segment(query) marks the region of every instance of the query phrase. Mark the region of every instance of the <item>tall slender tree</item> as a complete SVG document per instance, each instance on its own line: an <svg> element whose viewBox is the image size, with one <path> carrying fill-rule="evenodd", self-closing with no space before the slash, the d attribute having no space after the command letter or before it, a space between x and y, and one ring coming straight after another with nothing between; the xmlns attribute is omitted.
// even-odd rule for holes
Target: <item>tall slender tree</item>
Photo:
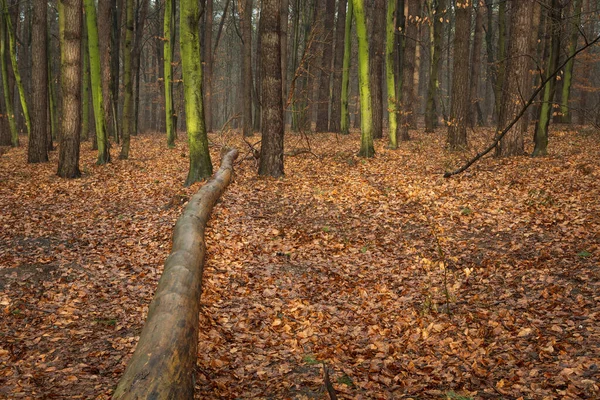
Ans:
<svg viewBox="0 0 600 400"><path fill-rule="evenodd" d="M241 97L242 111L242 124L243 136L250 136L253 134L252 117L252 89L253 85L252 76L252 14L253 4L252 0L239 0L240 14L241 21L240 21L243 52L242 50L242 93Z"/></svg>
<svg viewBox="0 0 600 400"><path fill-rule="evenodd" d="M446 12L446 0L428 0L428 5L431 18L429 26L430 32L429 38L430 54L429 79L427 93L425 116L425 132L433 132L437 125L438 114L437 113L437 100L439 88L439 71L442 49L442 37L444 16Z"/></svg>
<svg viewBox="0 0 600 400"><path fill-rule="evenodd" d="M396 80L393 62L394 60L395 34L395 28L396 0L388 0L386 16L386 43L385 62L386 72L388 117L389 123L389 147L392 149L396 149L398 145L397 142L397 130L398 126L397 121L398 104L397 103L395 82Z"/></svg>
<svg viewBox="0 0 600 400"><path fill-rule="evenodd" d="M165 0L164 23L164 28L163 32L164 36L164 79L165 101L165 115L167 142L169 148L175 148L176 130L176 117L174 108L173 87L173 58L175 43L175 0Z"/></svg>
<svg viewBox="0 0 600 400"><path fill-rule="evenodd" d="M48 99L48 80L47 55L47 0L35 0L33 10L32 41L32 131L29 138L28 157L28 162L33 163L44 162L48 161L48 153L47 136L48 126L47 121Z"/></svg>
<svg viewBox="0 0 600 400"><path fill-rule="evenodd" d="M408 5L407 9L405 35L404 36L404 46L401 91L401 108L400 139L404 141L410 140L409 130L411 119L415 109L414 90L414 79L416 48L418 29L417 25L419 22L419 0L407 0Z"/></svg>
<svg viewBox="0 0 600 400"><path fill-rule="evenodd" d="M111 23L112 15L111 4L114 0L98 1L98 22L99 48L99 55L100 53L102 95L105 126L107 136L114 137L112 120L110 82L111 84L111 62L112 54L115 50L111 45L111 40L107 40L111 35Z"/></svg>
<svg viewBox="0 0 600 400"><path fill-rule="evenodd" d="M386 6L386 0L374 0L372 13L373 21L371 32L371 44L370 69L372 96L371 101L373 116L373 137L377 139L382 138L383 134L383 77L384 41L385 36Z"/></svg>
<svg viewBox="0 0 600 400"><path fill-rule="evenodd" d="M568 51L567 56L572 56L576 51L579 34L579 27L581 22L582 6L583 0L571 0L570 17L567 21L568 25L567 29L569 34ZM573 79L574 62L576 58L571 58L567 63L565 67L563 81L562 79L561 106L561 122L566 123L571 123L571 113L569 107L569 102L571 98L571 90Z"/></svg>
<svg viewBox="0 0 600 400"><path fill-rule="evenodd" d="M90 63L90 70L92 97L96 134L97 150L98 148L97 165L103 165L110 161L109 147L104 108L104 103L102 87L101 65L100 56L96 6L94 0L84 0L85 13L86 17L86 24L88 36L88 51Z"/></svg>
<svg viewBox="0 0 600 400"><path fill-rule="evenodd" d="M338 0L337 16L335 30L334 58L332 87L331 112L329 123L329 132L340 132L341 118L341 99L342 81L344 54L344 45L345 27L347 0Z"/></svg>
<svg viewBox="0 0 600 400"><path fill-rule="evenodd" d="M66 178L75 178L80 176L79 164L81 111L81 47L80 43L82 30L82 0L59 0L59 18L61 61L62 111L60 146L58 168L58 176Z"/></svg>
<svg viewBox="0 0 600 400"><path fill-rule="evenodd" d="M259 170L259 175L278 177L284 175L284 162L283 157L284 145L283 105L281 93L281 72L280 13L281 9L280 0L262 0L260 31L261 39L261 71L265 79L263 83L261 96L262 102L262 139Z"/></svg>
<svg viewBox="0 0 600 400"><path fill-rule="evenodd" d="M343 67L342 78L341 101L340 130L342 134L349 134L350 123L349 106L349 83L351 54L351 37L352 23L354 15L354 4L353 0L348 0L348 7L345 24Z"/></svg>
<svg viewBox="0 0 600 400"><path fill-rule="evenodd" d="M198 27L200 15L197 0L181 0L180 7L180 42L185 102L186 124L189 148L190 165L185 184L187 186L210 177L212 173L212 167L204 118L202 86L202 72L200 43L198 35ZM280 85L277 92L281 99Z"/></svg>
<svg viewBox="0 0 600 400"><path fill-rule="evenodd" d="M7 51L6 51L8 39L6 16L3 11L0 15L1 16L0 27L0 58L2 77L4 101L11 135L11 141L12 147L19 147L19 140L12 100L12 93L10 89L11 86L9 82L9 56Z"/></svg>
<svg viewBox="0 0 600 400"><path fill-rule="evenodd" d="M358 155L362 157L369 158L375 155L372 130L373 129L372 120L372 116L369 59L369 47L364 6L364 0L352 0L354 17L356 22L356 29L358 40L358 58L359 80L359 87L361 106L361 145Z"/></svg>
<svg viewBox="0 0 600 400"><path fill-rule="evenodd" d="M125 34L125 40L123 52L123 74L124 96L122 124L123 128L122 135L122 145L119 159L125 159L129 158L130 140L134 128L133 123L133 80L132 59L134 24L134 15L133 0L125 0L125 13L126 17Z"/></svg>
<svg viewBox="0 0 600 400"><path fill-rule="evenodd" d="M470 82L468 122L470 126L479 125L483 125L483 120L479 98L479 78L482 66L480 62L480 55L482 46L483 28L483 7L478 0L474 1L475 11L475 27L473 35L473 44L470 61Z"/></svg>
<svg viewBox="0 0 600 400"><path fill-rule="evenodd" d="M205 99L204 103L205 119L206 128L207 132L211 132L213 128L212 125L212 112L213 80L213 65L212 42L213 20L214 19L213 0L206 0L205 11L206 15L204 30L204 77L204 88L205 86L204 95Z"/></svg>
<svg viewBox="0 0 600 400"><path fill-rule="evenodd" d="M469 109L469 54L471 15L472 5L470 0L463 0L456 3L456 16L454 44L453 78L451 96L451 107L449 120L447 141L451 150L455 150L463 148L467 145L467 121Z"/></svg>
<svg viewBox="0 0 600 400"><path fill-rule="evenodd" d="M333 30L335 10L335 0L326 0L323 21L323 27L324 32L321 43L320 58L320 72L317 90L318 94L317 103L317 116L315 128L317 132L324 132L328 131L329 123L329 109L330 89L330 83L333 42Z"/></svg>

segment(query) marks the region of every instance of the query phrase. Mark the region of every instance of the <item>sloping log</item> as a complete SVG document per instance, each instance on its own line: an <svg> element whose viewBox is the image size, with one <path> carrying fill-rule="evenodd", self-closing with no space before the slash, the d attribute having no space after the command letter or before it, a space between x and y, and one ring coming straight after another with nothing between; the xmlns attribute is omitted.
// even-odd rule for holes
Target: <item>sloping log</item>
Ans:
<svg viewBox="0 0 600 400"><path fill-rule="evenodd" d="M190 200L174 227L172 252L165 262L164 270L148 312L148 316L135 351L113 395L113 399L192 399L194 388L193 372L196 364L201 290L205 253L204 231L214 205L230 182L233 170L233 162L238 155L238 151L232 148L223 156L220 169Z"/></svg>

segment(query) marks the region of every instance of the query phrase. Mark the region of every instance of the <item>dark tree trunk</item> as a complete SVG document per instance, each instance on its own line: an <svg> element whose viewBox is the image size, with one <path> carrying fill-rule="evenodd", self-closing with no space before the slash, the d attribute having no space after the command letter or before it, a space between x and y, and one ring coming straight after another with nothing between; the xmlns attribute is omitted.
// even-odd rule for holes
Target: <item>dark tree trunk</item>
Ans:
<svg viewBox="0 0 600 400"><path fill-rule="evenodd" d="M406 17L406 27L405 29L402 77L400 125L400 140L405 141L410 140L409 130L411 117L415 110L414 87L414 79L415 61L416 45L418 38L418 27L417 27L419 11L419 0L407 0L408 4L408 14Z"/></svg>
<svg viewBox="0 0 600 400"><path fill-rule="evenodd" d="M506 71L504 92L502 98L498 124L498 132L502 131L506 125L516 117L525 104L522 96L527 96L527 92L523 94L522 89L527 87L529 80L529 65L527 55L529 48L529 32L533 6L533 2L517 0L510 0L510 10L511 14L510 25L510 38L508 50L509 57L506 61ZM516 125L507 133L496 148L496 156L507 156L522 155L524 151L524 132L526 127L521 124Z"/></svg>
<svg viewBox="0 0 600 400"><path fill-rule="evenodd" d="M372 42L371 47L370 67L371 75L371 102L373 117L373 138L378 139L383 137L383 66L384 44L385 28L386 24L385 19L385 15L386 9L385 0L375 0L373 8L373 21L371 33L371 38Z"/></svg>
<svg viewBox="0 0 600 400"><path fill-rule="evenodd" d="M475 27L473 42L473 47L471 57L471 74L470 81L471 81L469 97L469 124L472 128L476 124L480 126L483 125L482 115L479 100L480 102L478 89L479 85L479 78L481 70L480 55L482 46L483 26L483 6L480 4L476 4Z"/></svg>
<svg viewBox="0 0 600 400"><path fill-rule="evenodd" d="M82 80L81 69L81 49L82 19L82 0L59 0L59 14L61 21L62 31L60 36L61 42L61 79L63 103L63 112L61 122L62 131L60 145L58 168L58 176L66 178L75 178L80 176L79 164L81 113L81 84Z"/></svg>
<svg viewBox="0 0 600 400"><path fill-rule="evenodd" d="M111 8L111 1L106 0L98 2L98 20L99 42L99 46L101 65L102 86L103 104L105 127L108 137L114 136L112 132L111 109L111 97L110 93L111 73L111 56L112 54L111 41L107 40L111 34L111 19L112 15Z"/></svg>
<svg viewBox="0 0 600 400"><path fill-rule="evenodd" d="M251 24L252 20L252 0L240 0L239 2L241 19L240 23L241 27L241 34L243 43L242 62L242 93L241 97L242 113L242 122L243 136L250 136L253 134L252 117L252 90L253 86L252 77L252 28Z"/></svg>
<svg viewBox="0 0 600 400"><path fill-rule="evenodd" d="M262 5L260 31L262 45L261 50L261 71L265 79L262 86L262 141L260 158L259 175L265 175L275 177L281 177L284 173L283 154L284 138L283 115L283 106L281 92L281 56L280 33L280 0L263 0Z"/></svg>
<svg viewBox="0 0 600 400"><path fill-rule="evenodd" d="M204 104L206 132L212 132L213 129L212 124L212 113L213 73L212 41L213 19L213 0L206 0L206 18L204 42L203 50L204 50L204 60L205 65L204 70L204 95L205 99Z"/></svg>
<svg viewBox="0 0 600 400"><path fill-rule="evenodd" d="M335 0L326 0L325 7L325 11L323 23L324 34L322 38L322 47L320 65L320 74L318 86L317 110L316 127L316 132L327 132L329 127L329 112L330 90L330 81L332 56L334 31L333 31L335 11Z"/></svg>
<svg viewBox="0 0 600 400"><path fill-rule="evenodd" d="M471 0L461 2L461 6L456 8L456 18L454 44L454 50L453 75L451 97L451 106L448 130L448 136L447 141L451 150L457 150L463 148L467 145L467 120L469 109L469 50L470 36L471 14Z"/></svg>
<svg viewBox="0 0 600 400"><path fill-rule="evenodd" d="M345 28L346 16L347 0L338 0L337 20L336 23L334 57L333 73L332 96L331 112L329 124L329 132L340 132L341 128L341 102L343 62L344 54L344 46Z"/></svg>
<svg viewBox="0 0 600 400"><path fill-rule="evenodd" d="M48 115L48 82L47 53L47 0L35 0L33 10L32 43L32 122L32 128L29 140L28 155L28 163L34 163L44 162L48 161L47 145Z"/></svg>
<svg viewBox="0 0 600 400"><path fill-rule="evenodd" d="M111 133L113 138L119 143L121 125L119 115L119 88L120 66L120 40L122 12L122 8L123 0L120 0L117 5L117 0L110 0L112 18L110 42L112 51L110 57L110 97L111 102L110 107L112 118L111 122L112 126Z"/></svg>

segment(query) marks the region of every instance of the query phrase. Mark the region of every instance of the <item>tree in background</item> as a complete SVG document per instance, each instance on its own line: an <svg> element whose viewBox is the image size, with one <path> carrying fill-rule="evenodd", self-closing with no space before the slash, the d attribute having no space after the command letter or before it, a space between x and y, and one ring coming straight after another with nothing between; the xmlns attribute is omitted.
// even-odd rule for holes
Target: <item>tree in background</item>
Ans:
<svg viewBox="0 0 600 400"><path fill-rule="evenodd" d="M529 38L529 27L532 15L533 2L514 0L510 0L510 10L511 14L510 23L510 38L508 50L509 57L506 62L506 73L504 91L498 121L498 132L502 131L519 113L524 105L524 98L527 94L522 92L529 84L529 64L528 60ZM503 138L496 148L496 156L509 156L522 155L524 151L524 133L527 127L517 123Z"/></svg>
<svg viewBox="0 0 600 400"><path fill-rule="evenodd" d="M331 111L329 123L329 132L340 132L341 120L341 102L342 82L344 55L344 44L346 15L347 0L338 0L337 17L336 21L335 34L333 77L331 100Z"/></svg>
<svg viewBox="0 0 600 400"><path fill-rule="evenodd" d="M385 0L374 0L372 16L373 20L371 37L372 45L371 43L370 70L372 95L371 102L373 117L373 138L379 139L383 137L383 67L385 34L386 8Z"/></svg>
<svg viewBox="0 0 600 400"><path fill-rule="evenodd" d="M208 140L205 125L204 116L202 86L202 73L200 43L198 34L199 18L199 9L197 0L182 0L180 4L180 42L184 88L187 135L188 137L190 166L185 183L186 187L210 177L212 173L212 165L208 145ZM281 91L279 86L277 94L281 97Z"/></svg>
<svg viewBox="0 0 600 400"><path fill-rule="evenodd" d="M457 150L463 148L467 145L467 121L469 110L469 55L471 16L471 11L472 7L471 0L463 0L456 3L456 21L454 41L454 52L453 75L451 97L451 108L448 123L447 141L449 145L450 150Z"/></svg>
<svg viewBox="0 0 600 400"><path fill-rule="evenodd" d="M323 21L323 27L324 33L320 43L320 72L317 90L317 107L316 132L327 132L329 127L329 109L330 89L330 82L333 42L333 32L335 9L335 0L326 0Z"/></svg>
<svg viewBox="0 0 600 400"><path fill-rule="evenodd" d="M133 129L132 119L133 113L133 90L132 61L134 18L133 0L124 0L125 4L125 15L126 19L125 30L125 40L123 52L123 74L124 98L122 120L123 120L122 145L119 159L126 159L129 157L130 141Z"/></svg>
<svg viewBox="0 0 600 400"><path fill-rule="evenodd" d="M10 89L9 76L9 57L6 49L7 47L8 37L6 17L3 11L0 15L1 16L0 27L0 51L2 75L4 102L5 104L9 127L11 135L11 141L12 147L19 147L19 140L12 100L12 93Z"/></svg>
<svg viewBox="0 0 600 400"><path fill-rule="evenodd" d="M106 126L102 85L101 68L96 7L94 0L84 0L84 4L88 37L88 49L90 69L92 96L96 134L97 150L98 148L97 165L107 164L110 160L108 137Z"/></svg>
<svg viewBox="0 0 600 400"><path fill-rule="evenodd" d="M81 67L81 46L82 22L82 0L59 0L59 15L61 63L61 82L63 102L62 109L60 145L58 168L58 176L66 178L75 178L80 176L79 166L81 110L81 84L82 80Z"/></svg>
<svg viewBox="0 0 600 400"><path fill-rule="evenodd" d="M388 109L389 131L389 147L396 150L398 146L397 141L397 119L398 107L396 95L396 80L393 63L395 39L395 26L396 0L388 0L386 18L386 43L385 62L386 72L387 94L388 100L387 105Z"/></svg>
<svg viewBox="0 0 600 400"><path fill-rule="evenodd" d="M343 67L342 77L341 100L341 105L340 128L342 134L349 134L350 119L349 112L349 82L351 53L351 31L354 12L354 4L353 0L348 0L348 7L345 24Z"/></svg>
<svg viewBox="0 0 600 400"><path fill-rule="evenodd" d="M409 130L411 123L411 119L415 109L414 88L414 77L416 48L418 29L417 25L419 22L419 0L407 0L408 4L408 10L406 18L406 25L404 39L404 44L401 91L401 106L400 140L405 141L410 140Z"/></svg>
<svg viewBox="0 0 600 400"><path fill-rule="evenodd" d="M252 0L239 0L239 7L241 35L243 44L242 61L242 93L241 97L242 111L242 123L243 135L247 137L253 135L252 118L252 30L252 14L253 4Z"/></svg>
<svg viewBox="0 0 600 400"><path fill-rule="evenodd" d="M280 0L262 0L262 6L260 27L261 45L261 73L266 78L263 83L261 96L262 102L262 109L261 113L262 139L259 170L259 175L278 177L284 175L284 140L283 105L281 93L281 69L280 18Z"/></svg>
<svg viewBox="0 0 600 400"><path fill-rule="evenodd" d="M425 115L425 132L433 132L437 125L437 98L439 95L439 70L442 51L442 42L443 22L446 11L446 0L428 0L428 6L430 15L429 26L430 33L429 38L430 57L429 76Z"/></svg>
<svg viewBox="0 0 600 400"><path fill-rule="evenodd" d="M29 138L28 157L28 163L48 162L48 157L47 133L48 129L47 119L48 109L48 80L47 55L47 0L35 0L33 10L32 42L32 130Z"/></svg>
<svg viewBox="0 0 600 400"><path fill-rule="evenodd" d="M175 44L175 29L174 25L175 19L175 0L165 0L164 21L164 28L163 32L164 38L164 79L165 101L165 115L166 127L167 145L170 149L175 147L176 131L176 117L174 109L173 88L173 56Z"/></svg>
<svg viewBox="0 0 600 400"><path fill-rule="evenodd" d="M581 23L582 0L572 0L569 12L570 17L567 21L568 25L567 30L569 34L567 56L573 56L576 50L579 36L579 27ZM567 63L565 67L562 82L561 111L561 122L566 123L571 123L571 113L569 107L569 101L571 97L571 91L573 79L574 62L576 58L572 58Z"/></svg>
<svg viewBox="0 0 600 400"><path fill-rule="evenodd" d="M359 80L359 87L361 106L361 145L358 155L369 159L375 155L372 130L373 129L372 120L371 95L369 61L369 48L366 23L364 9L364 0L352 0L354 17L356 22L356 29L358 41L358 58Z"/></svg>

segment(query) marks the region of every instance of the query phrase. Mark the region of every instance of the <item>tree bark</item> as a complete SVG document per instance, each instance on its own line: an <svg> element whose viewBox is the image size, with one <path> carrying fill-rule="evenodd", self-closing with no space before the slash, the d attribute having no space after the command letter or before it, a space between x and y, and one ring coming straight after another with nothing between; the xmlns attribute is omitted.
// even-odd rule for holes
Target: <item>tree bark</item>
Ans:
<svg viewBox="0 0 600 400"><path fill-rule="evenodd" d="M259 175L278 177L284 175L284 163L283 159L284 149L283 103L281 93L281 74L280 11L280 0L263 0L261 14L260 32L262 45L260 49L261 53L261 72L264 77L261 96L262 104L261 116L262 120L262 139L259 170Z"/></svg>
<svg viewBox="0 0 600 400"><path fill-rule="evenodd" d="M111 18L112 14L110 0L98 1L98 17L99 50L101 69L101 77L102 97L104 114L103 115L105 128L107 137L114 136L111 132L111 101L110 96L111 66L110 66L112 50L111 41L106 39L111 36Z"/></svg>
<svg viewBox="0 0 600 400"><path fill-rule="evenodd" d="M234 149L224 154L219 171L191 199L176 223L173 234L173 245L171 253L165 262L164 270L153 299L150 305L147 318L135 351L127 366L125 373L121 378L113 396L114 400L125 400L159 398L164 399L192 399L194 390L194 371L197 359L200 303L206 247L204 233L213 207L230 182L233 172L233 162L239 153Z"/></svg>
<svg viewBox="0 0 600 400"><path fill-rule="evenodd" d="M574 63L575 59L573 57L567 64L565 68L562 84L561 109L561 123L571 123L571 113L569 107L569 101L571 97L571 89L573 78ZM568 21L569 42L568 51L568 56L572 55L576 50L579 33L579 27L581 22L582 0L573 0L570 12L571 17Z"/></svg>
<svg viewBox="0 0 600 400"><path fill-rule="evenodd" d="M316 125L315 132L327 132L329 127L329 111L330 89L330 84L331 68L334 31L333 32L335 9L335 0L325 0L325 12L323 20L323 31L320 55L320 72L318 84L317 113Z"/></svg>
<svg viewBox="0 0 600 400"><path fill-rule="evenodd" d="M252 115L252 88L253 88L252 73L252 7L253 9L252 0L239 0L240 13L241 19L240 23L242 33L241 33L243 45L242 58L242 124L243 136L253 136Z"/></svg>
<svg viewBox="0 0 600 400"><path fill-rule="evenodd" d="M204 79L205 87L204 94L205 100L204 104L205 108L205 115L206 131L211 133L213 129L212 125L213 81L213 67L212 44L212 39L213 21L214 17L213 12L213 0L206 0L206 18L204 44L204 61L205 65L204 72Z"/></svg>
<svg viewBox="0 0 600 400"><path fill-rule="evenodd" d="M467 143L467 121L469 110L469 55L471 12L472 7L471 0L467 0L457 4L456 9L456 18L454 42L454 48L453 75L451 97L451 107L449 120L447 141L449 145L450 150L457 150L466 147Z"/></svg>
<svg viewBox="0 0 600 400"><path fill-rule="evenodd" d="M350 123L349 102L350 90L349 83L351 56L351 35L353 16L353 0L348 0L348 8L346 16L344 35L344 50L343 61L341 98L340 123L340 129L342 134L349 134Z"/></svg>
<svg viewBox="0 0 600 400"><path fill-rule="evenodd" d="M341 99L342 83L344 52L344 45L345 27L347 0L338 0L337 18L336 22L334 52L333 77L332 88L331 113L329 123L329 132L340 132L341 126Z"/></svg>
<svg viewBox="0 0 600 400"><path fill-rule="evenodd" d="M96 164L101 165L108 163L110 160L108 137L106 129L106 125L103 94L99 45L97 18L95 0L84 0L84 3L88 36L88 48L92 96L96 133L96 138L98 153Z"/></svg>
<svg viewBox="0 0 600 400"><path fill-rule="evenodd" d="M375 156L372 129L373 129L372 118L372 106L370 82L369 48L364 6L364 0L353 0L354 16L356 23L356 29L358 40L358 57L359 81L361 124L361 145L358 155L361 157L370 158Z"/></svg>
<svg viewBox="0 0 600 400"><path fill-rule="evenodd" d="M405 44L403 58L401 98L401 107L400 140L405 141L410 140L409 130L410 126L411 116L414 112L414 107L415 99L413 98L414 90L414 74L415 66L416 44L418 32L417 24L418 22L417 18L419 13L419 0L407 0L408 4L408 12L406 18L406 24L404 40Z"/></svg>
<svg viewBox="0 0 600 400"><path fill-rule="evenodd" d="M498 133L522 110L525 101L523 97L528 93L523 93L523 89L529 86L529 65L527 56L529 48L529 26L531 19L533 7L533 2L517 0L510 0L511 20L510 33L511 37L509 42L508 55L510 55L506 61L506 71L505 84L498 121ZM496 156L509 156L522 155L524 151L524 125L516 124L503 138L496 148Z"/></svg>
<svg viewBox="0 0 600 400"><path fill-rule="evenodd" d="M47 0L35 0L33 10L32 43L32 129L29 140L28 155L28 163L48 162L47 138L48 124L47 125L48 112L48 80L47 55Z"/></svg>
<svg viewBox="0 0 600 400"><path fill-rule="evenodd" d="M81 175L79 168L81 113L81 48L82 18L82 0L59 0L59 17L61 49L61 79L63 103L62 109L60 151L59 150L58 176L65 178L75 178Z"/></svg>
<svg viewBox="0 0 600 400"><path fill-rule="evenodd" d="M173 90L173 56L175 44L175 0L165 0L164 23L164 63L163 67L164 71L165 109L166 132L168 148L174 148L176 136L176 119L174 107Z"/></svg>
<svg viewBox="0 0 600 400"><path fill-rule="evenodd" d="M470 83L468 123L473 128L476 124L480 126L483 125L482 115L479 102L479 78L481 70L480 55L482 46L483 26L483 6L480 4L476 4L475 15L475 29L473 37L473 47L471 57L471 70Z"/></svg>
<svg viewBox="0 0 600 400"><path fill-rule="evenodd" d="M9 56L6 50L8 41L7 26L7 17L2 11L2 17L0 23L1 34L0 37L0 52L3 87L3 92L6 110L11 137L11 143L12 147L19 147L19 140L12 99L11 86L9 80Z"/></svg>
<svg viewBox="0 0 600 400"><path fill-rule="evenodd" d="M122 145L119 159L128 159L130 146L130 139L133 129L132 120L133 114L133 76L132 59L134 22L133 13L133 0L125 0L125 16L126 21L125 28L125 42L123 52L124 65L123 70L124 100L122 119L123 123L122 138Z"/></svg>
<svg viewBox="0 0 600 400"><path fill-rule="evenodd" d="M202 72L200 43L198 35L199 11L197 0L182 0L180 4L180 43L185 102L186 125L189 147L190 166L185 185L189 186L194 183L208 178L212 173L212 168L204 117L202 86Z"/></svg>
<svg viewBox="0 0 600 400"><path fill-rule="evenodd" d="M396 0L388 0L386 18L386 44L385 63L386 69L387 99L389 127L389 149L397 149L397 130L398 126L397 121L398 107L396 95L396 88L395 83L396 79L393 62L395 39L395 26Z"/></svg>
<svg viewBox="0 0 600 400"><path fill-rule="evenodd" d="M430 133L434 131L438 124L437 103L437 99L439 90L439 69L442 49L442 45L443 19L446 12L446 0L437 0L435 7L431 11L433 20L430 26L430 59L429 78L426 105L425 118L425 131ZM432 7L433 0L430 0L430 7Z"/></svg>
<svg viewBox="0 0 600 400"><path fill-rule="evenodd" d="M386 8L385 0L375 0L373 7L373 19L371 41L372 39L372 51L370 59L371 64L370 68L371 74L371 103L373 115L373 139L379 139L383 137L383 81L384 45L386 14L385 12Z"/></svg>

